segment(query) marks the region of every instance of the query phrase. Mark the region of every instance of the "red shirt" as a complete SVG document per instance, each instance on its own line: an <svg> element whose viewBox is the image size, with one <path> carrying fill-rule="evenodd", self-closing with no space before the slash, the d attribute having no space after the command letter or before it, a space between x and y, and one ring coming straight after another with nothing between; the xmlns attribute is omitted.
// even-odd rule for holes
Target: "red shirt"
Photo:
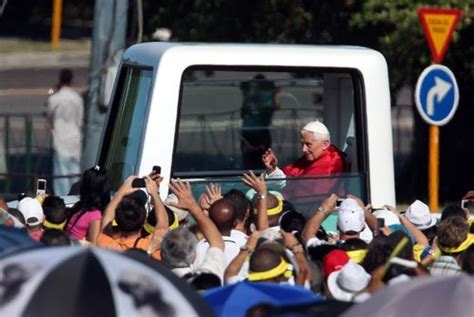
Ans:
<svg viewBox="0 0 474 317"><path fill-rule="evenodd" d="M284 167L283 172L288 176L324 176L333 174L337 173L341 173L345 171L345 162L343 157L344 155L341 151L331 144L321 155L319 158L313 161L308 161L304 156L300 158L295 162Z"/></svg>
<svg viewBox="0 0 474 317"><path fill-rule="evenodd" d="M286 176L327 176L334 174L345 172L346 168L345 166L344 153L331 144L315 161L308 161L304 156L300 158L295 162L286 166L282 169ZM292 196L303 197L307 196L311 197L315 195L326 195L331 192L339 192L341 188L337 183L336 185L337 180L329 178L323 178L321 179L287 182L287 191L292 192Z"/></svg>

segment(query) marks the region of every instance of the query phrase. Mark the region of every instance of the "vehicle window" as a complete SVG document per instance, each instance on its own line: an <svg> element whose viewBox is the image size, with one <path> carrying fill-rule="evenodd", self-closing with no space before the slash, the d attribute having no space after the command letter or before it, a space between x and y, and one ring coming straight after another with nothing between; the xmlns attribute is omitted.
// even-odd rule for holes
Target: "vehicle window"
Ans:
<svg viewBox="0 0 474 317"><path fill-rule="evenodd" d="M115 117L111 121L113 125L109 139L110 145L105 159L105 163L111 178L112 188L117 189L125 178L132 174L136 174L137 163L139 159L137 153L141 153L142 138L144 130L143 125L147 112L149 93L152 80L152 70L124 66L120 74L117 92L119 92L113 102L118 104L113 104Z"/></svg>
<svg viewBox="0 0 474 317"><path fill-rule="evenodd" d="M331 141L342 151L346 152L357 161L356 138L354 119L354 98L353 77L348 73L310 70L274 71L253 70L249 71L215 70L191 68L184 73L182 83L178 139L175 153L173 170L178 175L184 172L200 172L204 175L213 174L236 174L249 169L263 169L261 155L270 146L277 154L281 165L292 162L301 155L300 137L299 130L309 121L318 120L326 124L331 133ZM350 171L359 171L359 167L356 161L354 166L350 167Z"/></svg>
<svg viewBox="0 0 474 317"><path fill-rule="evenodd" d="M327 126L331 134L331 143L344 153L346 164L345 172L331 177L298 177L286 180L283 185L276 180L270 185L280 190L299 204L313 207L316 200L320 201L328 192L351 193L366 199L367 175L364 149L362 101L357 99L363 94L358 89L360 80L358 73L347 70L304 68L261 68L195 66L186 70L182 78L178 135L173 160L173 177L192 177L206 179L210 177L225 177L224 187L242 187L238 177L248 170L264 171L261 155L271 147L278 157L280 168L302 157L300 130L308 122L318 120ZM307 188L320 188L315 195L314 190L301 190Z"/></svg>

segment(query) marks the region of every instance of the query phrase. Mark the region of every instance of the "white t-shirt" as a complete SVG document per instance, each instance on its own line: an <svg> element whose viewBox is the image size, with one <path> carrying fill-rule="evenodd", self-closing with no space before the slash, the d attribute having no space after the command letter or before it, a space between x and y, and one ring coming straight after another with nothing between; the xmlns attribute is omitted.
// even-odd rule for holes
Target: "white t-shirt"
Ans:
<svg viewBox="0 0 474 317"><path fill-rule="evenodd" d="M194 265L194 263L191 267L179 268L175 268L171 270L175 274L180 277L182 277L190 273L212 273L218 276L223 280L223 276L225 271L224 254L222 250L215 247L211 247L206 250L206 253L202 262L199 266Z"/></svg>
<svg viewBox="0 0 474 317"><path fill-rule="evenodd" d="M224 257L225 269L229 265L232 260L237 256L240 251L240 247L235 240L227 236L222 236L225 244L224 253ZM209 244L206 239L201 239L198 243L196 247L196 256L195 260L193 264L194 267L200 267L204 261L206 256L206 253L209 248ZM223 277L223 273L221 277L221 280Z"/></svg>
<svg viewBox="0 0 474 317"><path fill-rule="evenodd" d="M241 231L237 230L231 230L231 232L230 237L236 242L239 247L245 246L247 242L248 238L248 235L247 235Z"/></svg>

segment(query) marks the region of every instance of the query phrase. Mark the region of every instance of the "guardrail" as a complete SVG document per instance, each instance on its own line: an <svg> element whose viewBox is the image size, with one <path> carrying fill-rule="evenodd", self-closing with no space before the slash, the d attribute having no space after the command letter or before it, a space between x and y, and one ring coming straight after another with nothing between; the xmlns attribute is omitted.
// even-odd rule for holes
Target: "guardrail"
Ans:
<svg viewBox="0 0 474 317"><path fill-rule="evenodd" d="M32 191L37 178L53 179L55 177L51 175L51 163L52 153L51 142L49 132L46 126L46 120L43 116L34 114L0 114L0 128L3 133L0 142L0 191L5 196L14 196L22 192Z"/></svg>

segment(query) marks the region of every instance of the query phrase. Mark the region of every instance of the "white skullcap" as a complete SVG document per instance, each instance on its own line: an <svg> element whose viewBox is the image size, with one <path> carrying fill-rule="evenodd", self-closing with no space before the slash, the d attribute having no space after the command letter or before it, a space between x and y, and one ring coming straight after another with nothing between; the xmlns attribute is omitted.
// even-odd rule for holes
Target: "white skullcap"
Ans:
<svg viewBox="0 0 474 317"><path fill-rule="evenodd" d="M307 123L302 129L302 131L307 131L319 134L328 135L330 135L329 131L326 126L322 123L318 121L314 121Z"/></svg>

